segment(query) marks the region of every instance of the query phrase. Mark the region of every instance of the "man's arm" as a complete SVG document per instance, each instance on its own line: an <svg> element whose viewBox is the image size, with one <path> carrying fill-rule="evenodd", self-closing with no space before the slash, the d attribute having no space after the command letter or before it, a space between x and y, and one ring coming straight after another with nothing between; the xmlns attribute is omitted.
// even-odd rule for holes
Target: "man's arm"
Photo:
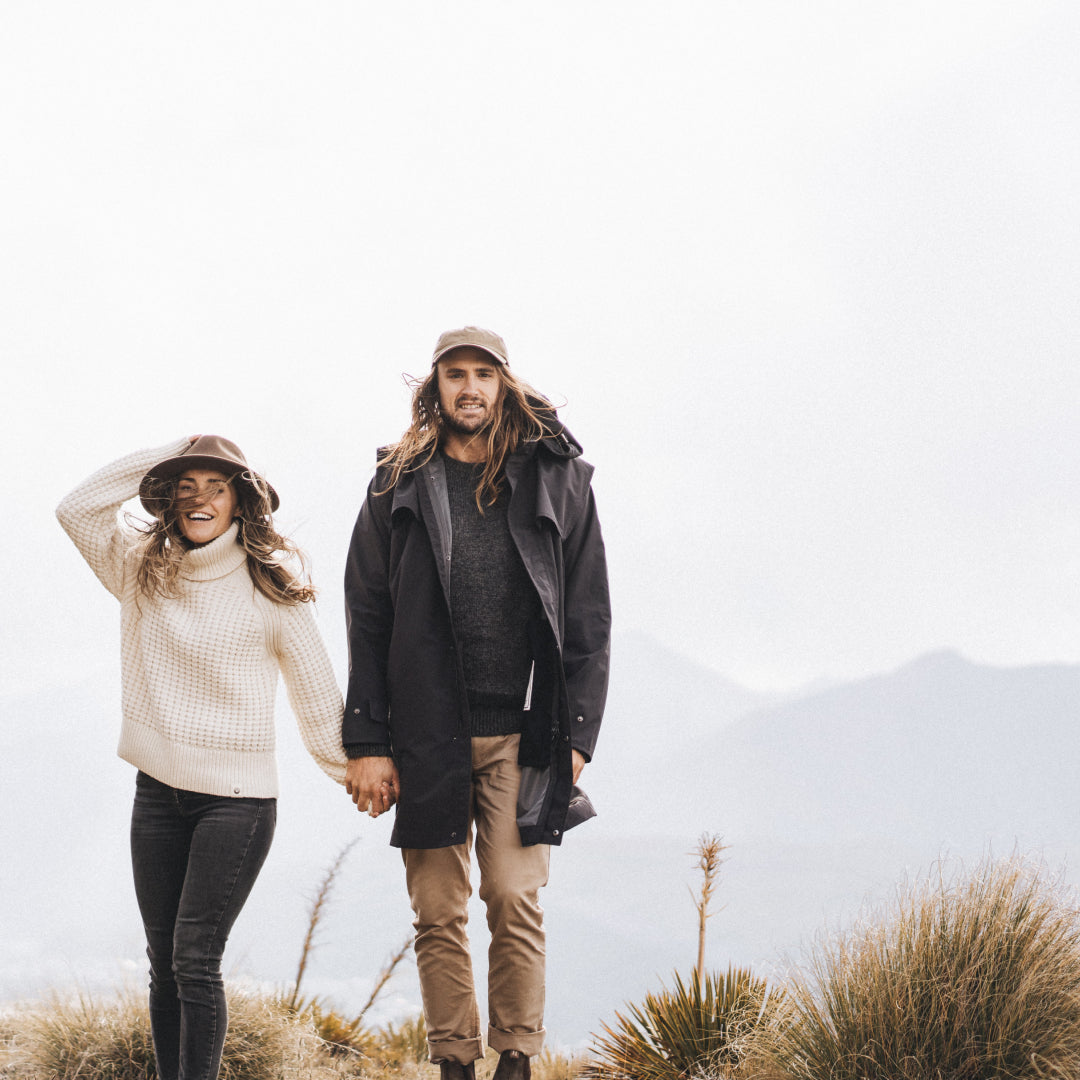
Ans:
<svg viewBox="0 0 1080 1080"><path fill-rule="evenodd" d="M375 495L377 478L372 481L354 527L345 570L345 595L349 658L349 679L342 725L342 741L349 759L346 774L346 789L359 809L374 817L388 809L399 796L399 777L392 758L392 745L388 722L387 660L394 612L389 592L390 494Z"/></svg>
<svg viewBox="0 0 1080 1080"><path fill-rule="evenodd" d="M574 757L575 779L584 763L591 759L598 736L607 692L609 665L611 616L605 551L591 486L587 493L581 517L563 544L565 582L563 662L569 696L571 745L581 761Z"/></svg>

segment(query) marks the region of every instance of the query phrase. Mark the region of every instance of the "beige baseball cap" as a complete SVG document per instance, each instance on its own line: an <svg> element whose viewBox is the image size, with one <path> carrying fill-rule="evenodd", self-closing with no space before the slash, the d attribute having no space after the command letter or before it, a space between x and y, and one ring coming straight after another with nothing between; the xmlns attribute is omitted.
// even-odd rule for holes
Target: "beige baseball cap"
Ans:
<svg viewBox="0 0 1080 1080"><path fill-rule="evenodd" d="M449 351L462 347L472 347L480 349L488 353L500 363L509 366L507 349L504 341L499 335L489 330L473 326L467 326L460 329L447 331L440 335L432 359L433 366Z"/></svg>

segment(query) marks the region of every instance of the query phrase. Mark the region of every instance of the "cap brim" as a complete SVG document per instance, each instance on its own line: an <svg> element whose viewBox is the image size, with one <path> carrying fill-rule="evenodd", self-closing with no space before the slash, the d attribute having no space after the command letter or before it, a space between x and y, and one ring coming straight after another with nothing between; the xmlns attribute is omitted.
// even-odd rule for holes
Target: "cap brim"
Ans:
<svg viewBox="0 0 1080 1080"><path fill-rule="evenodd" d="M508 361L487 347L477 344L465 342L449 346L438 352L433 356L432 363L433 367L447 354L458 349L467 348L475 349L486 353L496 361L504 366L509 366Z"/></svg>

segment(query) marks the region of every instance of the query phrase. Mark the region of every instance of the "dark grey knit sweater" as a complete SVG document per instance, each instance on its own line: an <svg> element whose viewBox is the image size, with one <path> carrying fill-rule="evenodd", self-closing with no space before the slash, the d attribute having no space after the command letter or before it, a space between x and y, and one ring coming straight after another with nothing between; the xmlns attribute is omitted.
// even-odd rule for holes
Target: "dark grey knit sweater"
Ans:
<svg viewBox="0 0 1080 1080"><path fill-rule="evenodd" d="M512 734L521 730L532 659L528 636L529 621L535 616L539 600L509 531L507 516L509 493L505 485L496 502L479 510L474 492L485 465L460 462L443 454L452 528L452 551L450 577L450 601L453 630L460 649L469 704L472 736Z"/></svg>

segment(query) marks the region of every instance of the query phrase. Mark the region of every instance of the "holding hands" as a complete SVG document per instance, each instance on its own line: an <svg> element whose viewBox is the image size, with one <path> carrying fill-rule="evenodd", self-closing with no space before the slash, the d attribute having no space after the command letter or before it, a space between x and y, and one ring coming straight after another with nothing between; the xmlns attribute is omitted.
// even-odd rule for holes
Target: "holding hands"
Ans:
<svg viewBox="0 0 1080 1080"><path fill-rule="evenodd" d="M397 801L400 793L399 773L391 757L361 757L349 760L346 773L345 788L360 813L366 811L372 819L389 810Z"/></svg>

